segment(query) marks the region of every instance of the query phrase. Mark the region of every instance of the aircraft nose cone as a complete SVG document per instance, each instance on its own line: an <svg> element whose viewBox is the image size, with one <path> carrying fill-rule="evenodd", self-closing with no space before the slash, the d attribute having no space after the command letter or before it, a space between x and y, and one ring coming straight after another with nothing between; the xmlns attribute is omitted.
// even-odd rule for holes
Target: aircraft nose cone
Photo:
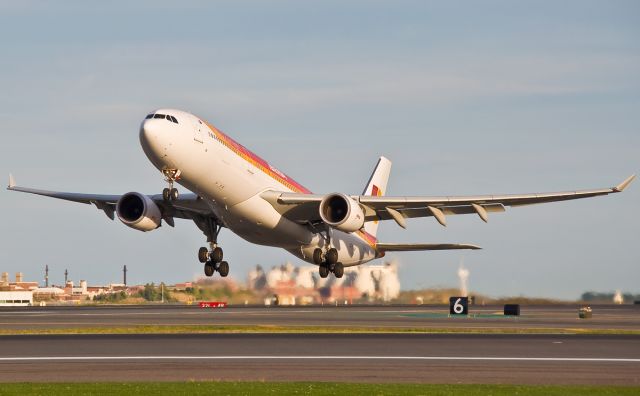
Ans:
<svg viewBox="0 0 640 396"><path fill-rule="evenodd" d="M158 137L158 129L156 123L153 122L153 120L146 120L141 124L140 131L140 137L141 143L145 144L149 144L155 141L157 141Z"/></svg>
<svg viewBox="0 0 640 396"><path fill-rule="evenodd" d="M159 120L149 119L142 122L140 129L140 142L147 156L153 161L161 158L166 155L166 146L165 148L166 139L164 135L162 127L158 121Z"/></svg>

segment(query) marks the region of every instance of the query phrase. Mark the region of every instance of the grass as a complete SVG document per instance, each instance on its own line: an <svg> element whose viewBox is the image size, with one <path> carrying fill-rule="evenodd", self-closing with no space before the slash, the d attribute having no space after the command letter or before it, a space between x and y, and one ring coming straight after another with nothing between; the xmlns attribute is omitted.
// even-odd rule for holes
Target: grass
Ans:
<svg viewBox="0 0 640 396"><path fill-rule="evenodd" d="M477 328L470 327L466 328L424 328L418 327L414 328L374 327L331 327L309 326L273 326L265 325L253 326L201 325L141 325L137 326L107 327L78 327L60 328L0 329L0 335L43 335L66 334L178 334L255 333L353 333L361 334L366 333L382 334L387 333L443 334L573 334L606 335L618 334L625 335L640 335L640 330L584 328Z"/></svg>
<svg viewBox="0 0 640 396"><path fill-rule="evenodd" d="M468 396L481 395L523 395L567 396L576 395L638 395L639 387L566 386L491 385L373 384L333 383L316 383L310 382L290 383L246 382L171 382L169 383L53 383L49 384L17 383L1 384L0 395L62 395L66 396L83 395L108 395L131 394L158 395L255 395L332 395L341 394L374 396L375 395L430 395L443 396L464 395Z"/></svg>

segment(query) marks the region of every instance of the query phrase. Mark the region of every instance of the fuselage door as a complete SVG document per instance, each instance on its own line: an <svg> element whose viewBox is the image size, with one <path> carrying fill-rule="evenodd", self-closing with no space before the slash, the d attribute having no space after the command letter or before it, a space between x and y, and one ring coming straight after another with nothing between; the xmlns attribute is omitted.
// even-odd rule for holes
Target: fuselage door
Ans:
<svg viewBox="0 0 640 396"><path fill-rule="evenodd" d="M194 129L194 139L196 142L203 143L203 130L204 126L201 120L200 120L196 118L193 119Z"/></svg>

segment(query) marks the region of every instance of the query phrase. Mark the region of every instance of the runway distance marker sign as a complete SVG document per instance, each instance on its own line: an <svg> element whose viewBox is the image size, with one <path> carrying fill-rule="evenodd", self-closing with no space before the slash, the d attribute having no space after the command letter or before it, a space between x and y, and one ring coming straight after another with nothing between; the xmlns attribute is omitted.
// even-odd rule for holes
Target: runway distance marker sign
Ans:
<svg viewBox="0 0 640 396"><path fill-rule="evenodd" d="M199 307L202 308L226 308L227 306L227 302L219 302L214 301L210 302L199 302Z"/></svg>
<svg viewBox="0 0 640 396"><path fill-rule="evenodd" d="M468 297L450 297L449 302L450 300L449 307L449 315L468 315Z"/></svg>

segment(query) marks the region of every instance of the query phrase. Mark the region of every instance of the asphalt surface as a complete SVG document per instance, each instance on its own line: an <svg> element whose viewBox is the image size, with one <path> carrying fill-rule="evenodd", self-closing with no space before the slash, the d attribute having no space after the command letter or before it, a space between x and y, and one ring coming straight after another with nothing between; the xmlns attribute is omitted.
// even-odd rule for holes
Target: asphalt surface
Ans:
<svg viewBox="0 0 640 396"><path fill-rule="evenodd" d="M544 306L522 306L520 317L506 317L502 315L502 306L471 306L469 317L448 317L448 306L348 306L248 307L238 307L202 309L196 306L174 305L149 305L142 306L51 307L0 308L0 329L13 330L78 328L87 327L115 327L149 325L154 326L190 325L225 326L280 326L306 328L320 327L338 330L362 327L389 329L458 329L485 330L506 329L510 330L535 329L541 331L568 330L605 330L640 331L640 305L611 305L593 306L593 319L578 319L578 305Z"/></svg>
<svg viewBox="0 0 640 396"><path fill-rule="evenodd" d="M338 381L371 382L461 383L567 384L640 385L640 340L639 336L541 335L417 334L177 334L173 335L94 335L0 336L0 382L119 381L251 380L266 381Z"/></svg>
<svg viewBox="0 0 640 396"><path fill-rule="evenodd" d="M499 306L471 306L471 316L462 318L448 317L446 306L393 306L289 307L241 307L218 309L202 309L195 306L148 306L0 308L0 329L9 330L122 327L143 325L160 326L190 325L227 326L280 326L304 329L335 329L336 333L269 334L81 335L0 336L0 381L160 381L201 380L316 381L451 383L573 384L640 385L640 335L594 335L558 334L565 331L602 330L640 330L640 306L593 306L593 319L582 320L577 317L578 305L556 306L523 306L519 318L504 317ZM456 329L482 331L534 329L548 333L543 335L511 334L349 334L348 328L404 329Z"/></svg>

